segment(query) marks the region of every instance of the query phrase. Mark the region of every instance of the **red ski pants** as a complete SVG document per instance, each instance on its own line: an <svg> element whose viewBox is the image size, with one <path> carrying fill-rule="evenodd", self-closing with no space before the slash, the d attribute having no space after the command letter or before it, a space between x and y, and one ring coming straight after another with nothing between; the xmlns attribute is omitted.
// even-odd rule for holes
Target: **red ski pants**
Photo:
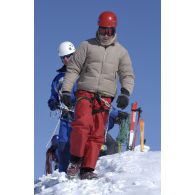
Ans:
<svg viewBox="0 0 195 195"><path fill-rule="evenodd" d="M70 153L75 156L83 158L82 167L86 167L95 169L96 163L99 155L100 149L105 140L105 131L107 120L108 122L109 109L103 101L99 102L95 98L93 101L89 101L94 97L94 93L80 90L76 93L77 103L75 109L75 119L72 123L72 129L70 139ZM107 112L103 111L104 112L99 112L93 115L91 111L100 109L100 106L107 110ZM111 97L101 97L104 99L110 104L111 102Z"/></svg>

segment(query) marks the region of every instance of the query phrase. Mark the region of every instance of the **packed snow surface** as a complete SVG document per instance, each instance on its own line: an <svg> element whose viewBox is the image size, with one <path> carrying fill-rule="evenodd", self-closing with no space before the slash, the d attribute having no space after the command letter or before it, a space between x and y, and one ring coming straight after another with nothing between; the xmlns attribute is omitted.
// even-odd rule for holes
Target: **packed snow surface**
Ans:
<svg viewBox="0 0 195 195"><path fill-rule="evenodd" d="M150 151L142 152L138 151L128 151L112 155L104 156L99 158L96 168L95 172L98 174L99 178L95 180L81 180L78 178L71 180L67 178L65 173L60 173L56 170L53 174L46 176L44 175L38 179L35 183L34 190L35 194L40 195L110 195L108 194L115 195L160 195L161 178L160 167L160 156L161 154L159 150L154 152Z"/></svg>

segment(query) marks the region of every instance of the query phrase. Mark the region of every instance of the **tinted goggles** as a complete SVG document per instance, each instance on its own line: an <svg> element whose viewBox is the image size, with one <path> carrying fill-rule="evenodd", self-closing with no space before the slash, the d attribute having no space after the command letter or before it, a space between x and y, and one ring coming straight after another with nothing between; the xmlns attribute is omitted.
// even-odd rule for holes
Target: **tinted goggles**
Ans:
<svg viewBox="0 0 195 195"><path fill-rule="evenodd" d="M115 28L111 27L112 28L104 27L99 27L98 32L99 30L99 34L105 36L105 35L109 36L113 36L114 35L116 31Z"/></svg>
<svg viewBox="0 0 195 195"><path fill-rule="evenodd" d="M60 57L63 61L65 57L67 58L71 58L69 57L73 55L73 53L70 53L72 54L62 56Z"/></svg>

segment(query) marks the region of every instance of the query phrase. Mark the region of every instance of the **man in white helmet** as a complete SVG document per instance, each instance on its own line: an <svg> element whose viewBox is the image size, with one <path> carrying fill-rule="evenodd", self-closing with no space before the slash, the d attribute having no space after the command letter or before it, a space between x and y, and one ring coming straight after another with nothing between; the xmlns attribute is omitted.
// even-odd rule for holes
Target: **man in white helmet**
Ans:
<svg viewBox="0 0 195 195"><path fill-rule="evenodd" d="M53 80L51 86L51 95L48 101L48 105L51 111L56 111L54 110L60 109L62 110L62 112L59 131L58 148L59 164L59 171L61 172L65 172L67 168L70 156L69 151L69 138L71 129L70 124L73 118L73 112L68 112L64 110L60 108L60 96L62 84L64 76L66 73L66 66L70 58L73 54L75 52L75 48L73 44L69 41L65 41L60 44L58 50L58 54L63 64L61 68L57 70L58 74L56 76ZM75 84L71 93L71 101L74 106L75 100L74 93L76 90L76 86Z"/></svg>

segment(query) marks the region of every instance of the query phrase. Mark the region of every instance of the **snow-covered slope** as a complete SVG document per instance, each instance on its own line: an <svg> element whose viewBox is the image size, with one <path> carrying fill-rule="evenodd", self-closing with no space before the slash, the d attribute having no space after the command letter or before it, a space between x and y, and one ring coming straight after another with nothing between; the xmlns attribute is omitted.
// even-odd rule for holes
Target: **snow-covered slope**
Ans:
<svg viewBox="0 0 195 195"><path fill-rule="evenodd" d="M51 175L46 176L44 175L35 182L35 194L44 195L110 195L108 194L115 195L160 195L161 178L160 169L160 152L135 152L128 151L113 155L101 157L98 161L95 172L99 175L99 179L95 180L83 180L77 179L69 180L64 173L55 172Z"/></svg>

